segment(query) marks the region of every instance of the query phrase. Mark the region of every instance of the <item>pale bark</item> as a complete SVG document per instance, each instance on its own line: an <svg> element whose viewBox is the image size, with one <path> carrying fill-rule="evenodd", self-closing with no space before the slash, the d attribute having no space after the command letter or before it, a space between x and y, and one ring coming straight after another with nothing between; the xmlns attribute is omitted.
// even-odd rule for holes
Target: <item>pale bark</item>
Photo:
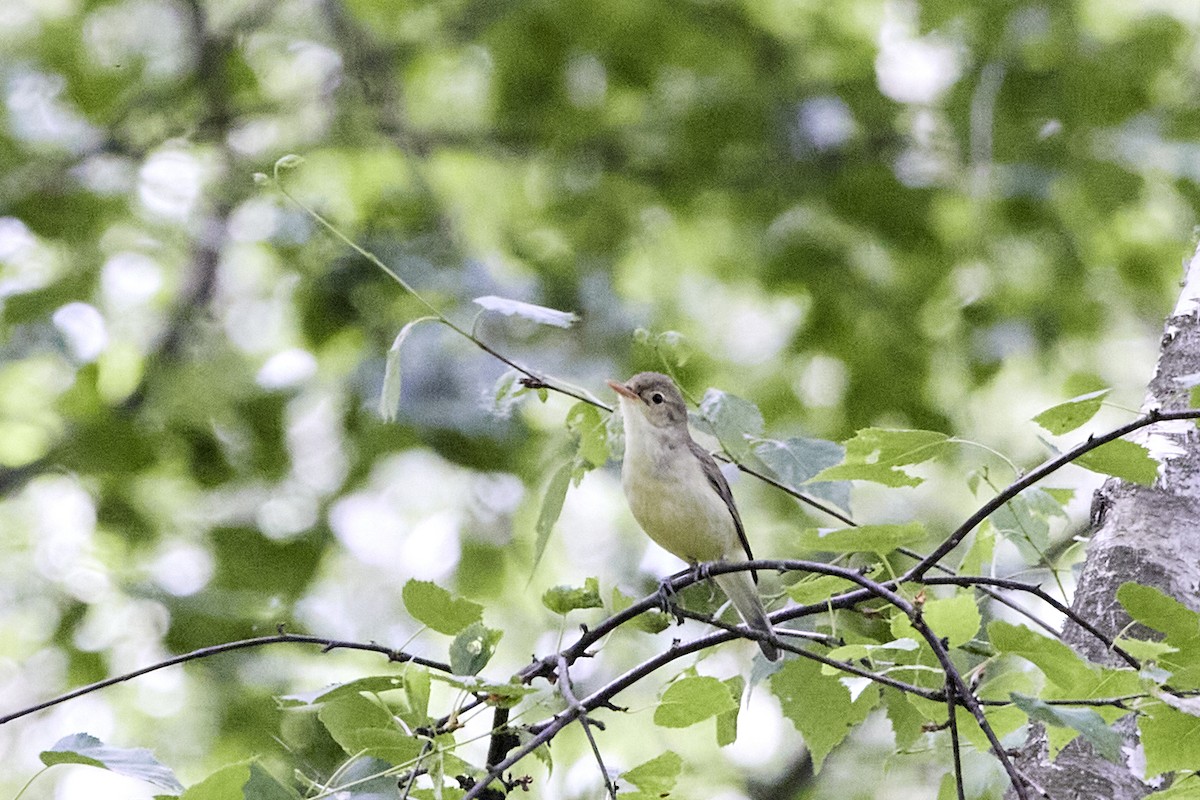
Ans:
<svg viewBox="0 0 1200 800"><path fill-rule="evenodd" d="M1157 481L1150 487L1110 479L1096 494L1093 504L1093 533L1072 606L1075 611L1111 636L1123 630L1131 620L1114 596L1121 584L1131 581L1156 588L1195 609L1200 608L1200 452L1194 422L1156 424L1139 441L1164 462ZM1018 766L1038 787L1055 800L1135 800L1160 787L1142 780L1144 762L1131 715L1117 725L1126 736L1126 765L1113 764L1098 756L1078 738L1050 761L1043 732L1036 728L1017 759ZM1165 328L1156 375L1149 384L1143 411L1186 409L1189 405L1191 387L1200 377L1200 249L1190 263L1179 301ZM1123 665L1102 644L1071 622L1064 629L1064 640L1092 661L1115 666ZM1153 635L1135 628L1132 634Z"/></svg>

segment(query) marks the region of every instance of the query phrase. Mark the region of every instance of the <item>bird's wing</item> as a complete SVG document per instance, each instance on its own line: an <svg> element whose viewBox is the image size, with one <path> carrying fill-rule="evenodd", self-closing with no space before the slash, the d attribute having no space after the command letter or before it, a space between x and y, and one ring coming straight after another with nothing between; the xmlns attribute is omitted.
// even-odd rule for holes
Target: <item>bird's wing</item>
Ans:
<svg viewBox="0 0 1200 800"><path fill-rule="evenodd" d="M715 460L710 453L693 440L689 439L688 444L691 451L699 461L703 471L710 485L724 502L732 517L738 537L748 559L753 560L754 557L729 485ZM757 582L757 570L751 570L752 577Z"/></svg>

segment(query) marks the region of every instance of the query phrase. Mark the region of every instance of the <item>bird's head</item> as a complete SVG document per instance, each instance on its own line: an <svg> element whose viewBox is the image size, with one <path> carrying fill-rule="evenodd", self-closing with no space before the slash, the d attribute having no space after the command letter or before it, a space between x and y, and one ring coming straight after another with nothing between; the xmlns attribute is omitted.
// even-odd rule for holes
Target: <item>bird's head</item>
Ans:
<svg viewBox="0 0 1200 800"><path fill-rule="evenodd" d="M655 428L674 428L687 423L687 411L685 401L679 389L670 377L661 373L645 372L635 375L623 384L611 380L606 383L619 395L623 414L628 424L634 424L632 419L642 419Z"/></svg>

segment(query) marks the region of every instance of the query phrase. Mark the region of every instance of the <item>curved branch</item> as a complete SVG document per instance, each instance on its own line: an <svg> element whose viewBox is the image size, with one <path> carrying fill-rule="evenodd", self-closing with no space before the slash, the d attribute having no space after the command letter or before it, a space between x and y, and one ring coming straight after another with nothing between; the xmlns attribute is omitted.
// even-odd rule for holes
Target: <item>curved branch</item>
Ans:
<svg viewBox="0 0 1200 800"><path fill-rule="evenodd" d="M988 517L1027 488L1091 451L1128 434L1159 422L1195 419L1200 419L1200 410L1164 411L1155 409L1126 424L1099 436L1092 436L1086 441L1035 468L1011 484L983 505L936 548L901 577L901 582L920 578L954 549L965 537Z"/></svg>
<svg viewBox="0 0 1200 800"><path fill-rule="evenodd" d="M96 682L27 708L0 717L0 725L76 698L140 676L152 672L183 663L197 660L228 652L282 643L320 645L323 653L338 649L349 649L374 652L386 655L389 662L409 662L447 673L451 672L450 665L371 643L353 642L299 634L281 632L275 635L236 641L202 648L117 676Z"/></svg>

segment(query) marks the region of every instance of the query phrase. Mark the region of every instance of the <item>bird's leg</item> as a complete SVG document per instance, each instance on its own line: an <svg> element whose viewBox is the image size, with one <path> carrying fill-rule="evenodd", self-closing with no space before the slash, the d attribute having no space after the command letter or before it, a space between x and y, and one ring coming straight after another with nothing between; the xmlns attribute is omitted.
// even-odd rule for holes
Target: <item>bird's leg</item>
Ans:
<svg viewBox="0 0 1200 800"><path fill-rule="evenodd" d="M656 595L660 607L663 613L674 616L678 625L683 625L684 617L678 612L678 594L674 587L674 581L680 577L691 574L693 568L689 568L660 580Z"/></svg>

